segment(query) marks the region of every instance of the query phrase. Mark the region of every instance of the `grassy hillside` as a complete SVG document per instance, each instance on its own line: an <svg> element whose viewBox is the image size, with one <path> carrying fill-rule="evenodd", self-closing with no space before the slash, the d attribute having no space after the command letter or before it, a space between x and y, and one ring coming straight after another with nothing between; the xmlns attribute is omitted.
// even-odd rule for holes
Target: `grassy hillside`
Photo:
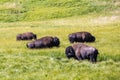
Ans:
<svg viewBox="0 0 120 80"><path fill-rule="evenodd" d="M120 9L120 4L119 0L0 0L0 21L8 22L21 21L34 21L50 19L57 18L62 18L74 16L80 16L85 15L92 14L94 15L103 13L106 14L113 14L112 11L117 10L119 11ZM117 14L119 14L118 12Z"/></svg>

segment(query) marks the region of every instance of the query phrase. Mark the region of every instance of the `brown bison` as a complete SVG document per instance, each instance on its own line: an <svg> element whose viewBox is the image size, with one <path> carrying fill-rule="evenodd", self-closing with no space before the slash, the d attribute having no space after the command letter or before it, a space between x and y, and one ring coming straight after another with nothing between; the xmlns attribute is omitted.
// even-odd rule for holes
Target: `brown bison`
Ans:
<svg viewBox="0 0 120 80"><path fill-rule="evenodd" d="M59 47L60 41L58 40L60 39L56 37L46 36L44 37L43 37L34 41L30 42L26 44L27 48L33 49L34 48L50 48L54 46Z"/></svg>
<svg viewBox="0 0 120 80"><path fill-rule="evenodd" d="M95 41L95 37L91 35L91 33L83 31L84 32L80 32L72 33L68 35L70 43L79 42L94 42Z"/></svg>
<svg viewBox="0 0 120 80"><path fill-rule="evenodd" d="M31 32L27 32L25 33L19 34L16 36L16 40L30 40L38 38L35 36L37 35Z"/></svg>
<svg viewBox="0 0 120 80"><path fill-rule="evenodd" d="M87 59L91 62L97 62L97 55L99 54L97 49L91 46L86 45L81 43L76 43L78 44L73 44L72 46L68 46L65 51L66 56L69 58L74 58L78 60L82 60Z"/></svg>

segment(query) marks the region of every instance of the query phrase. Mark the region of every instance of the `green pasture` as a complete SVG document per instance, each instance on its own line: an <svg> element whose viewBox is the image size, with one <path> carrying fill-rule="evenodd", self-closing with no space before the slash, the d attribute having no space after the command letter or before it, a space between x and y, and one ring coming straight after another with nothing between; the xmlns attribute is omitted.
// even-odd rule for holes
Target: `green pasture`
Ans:
<svg viewBox="0 0 120 80"><path fill-rule="evenodd" d="M113 16L115 15L111 16L107 16L91 17L92 16L84 17L75 17L59 19L41 21L23 22L4 23L0 23L0 53L0 79L3 80L102 80L100 79L107 80L119 80L120 78L120 26L120 21L119 16ZM91 33L96 37L96 41L93 43L84 43L95 47L99 50L98 62L95 64L93 64L86 60L82 61L78 61L73 59L67 59L65 55L65 48L70 45L71 45L68 40L68 34L73 32L77 32L78 31L87 31ZM20 33L27 32L31 32L29 31L36 33L38 38L40 38L44 36L56 36L60 38L60 46L59 48L53 47L55 48L45 49L35 49L31 50L27 48L26 47L26 43L31 41L16 41L16 35Z"/></svg>
<svg viewBox="0 0 120 80"><path fill-rule="evenodd" d="M120 0L0 0L0 80L120 80ZM95 65L86 60L79 61L72 59L67 59L65 53L65 48L70 45L71 45L68 39L68 34L79 31L88 31L96 37L96 41L92 43L84 43L97 48L99 52L98 58L97 59L98 61ZM59 37L60 41L60 47L58 48L54 47L49 49L50 48L42 49L28 49L25 44L31 41L16 41L16 35L20 33L24 33L25 32L32 32L36 34L38 38L45 36L55 36Z"/></svg>

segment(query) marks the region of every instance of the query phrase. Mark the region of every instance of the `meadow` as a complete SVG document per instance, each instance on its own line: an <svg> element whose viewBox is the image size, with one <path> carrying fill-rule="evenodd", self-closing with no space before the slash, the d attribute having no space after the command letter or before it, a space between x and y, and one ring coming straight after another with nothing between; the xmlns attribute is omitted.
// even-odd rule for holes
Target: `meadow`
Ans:
<svg viewBox="0 0 120 80"><path fill-rule="evenodd" d="M103 17L86 19L86 17L81 19L75 17L71 18L59 19L46 21L32 22L23 22L5 23L1 23L0 25L2 25L0 28L0 47L1 45L0 52L0 79L3 80L79 80L77 79L84 80L102 80L100 79L107 80L118 80L120 79L119 74L120 76L120 48L119 50L120 44L120 26L119 17L117 20L117 18L113 21L109 21L112 16L109 16L104 24L98 23L102 21L101 20L97 23L93 21L95 21L106 17ZM96 36L96 41L93 43L84 43L95 47L99 50L98 63L94 64L91 63L86 60L84 61L79 61L72 59L67 59L65 55L65 48L70 45L71 45L68 40L68 34L73 32L77 32L78 31L87 31L92 33L92 34ZM27 31L31 31L37 34L39 38L48 35L54 36L58 36L60 39L61 43L59 48L53 47L55 48L47 49L37 49L31 50L26 48L26 43L31 41L16 41L16 34L24 32L29 32Z"/></svg>
<svg viewBox="0 0 120 80"><path fill-rule="evenodd" d="M118 4L119 0L113 0L116 1L110 0L103 0L101 4L98 4L100 0L79 0L82 2L78 3L80 1L78 0L36 0L34 3L34 0L17 0L21 2L23 6L22 6L18 3L20 6L16 7L12 6L5 6L12 3L15 0L1 0L0 9L0 11L6 12L6 14L0 14L0 43L0 80L120 80L120 14L119 16L120 11L119 10L120 8ZM99 61L95 64L93 64L86 60L82 61L78 61L73 59L67 59L65 53L65 48L70 45L71 45L68 39L68 34L72 33L73 32L77 32L80 31L87 31L94 35L96 37L96 41L92 43L85 43L85 44L96 47L99 51L99 54L97 60ZM54 47L49 49L50 48L42 49L29 49L26 47L26 43L31 41L16 41L16 35L24 32L32 32L36 34L38 38L40 38L44 36L56 36L60 38L60 47L58 48ZM18 7L20 11L24 14L18 14L16 13L12 14L8 12L14 10L16 10ZM88 4L94 8L89 7L91 8L84 6L86 5L88 6ZM80 8L82 3L83 9ZM32 12L29 10L34 9ZM73 4L75 4L73 6L69 6ZM95 1L94 4L91 3ZM35 12L37 14L32 14ZM76 9L77 7L77 10L73 10ZM65 11L68 10L68 12ZM41 3L38 2L40 1ZM5 4L2 3L7 3ZM47 6L45 5L48 4ZM97 6L95 7L92 6ZM50 14L48 13L51 12ZM56 13L55 15L53 14ZM22 16L27 16L25 17ZM31 17L28 16L33 16Z"/></svg>

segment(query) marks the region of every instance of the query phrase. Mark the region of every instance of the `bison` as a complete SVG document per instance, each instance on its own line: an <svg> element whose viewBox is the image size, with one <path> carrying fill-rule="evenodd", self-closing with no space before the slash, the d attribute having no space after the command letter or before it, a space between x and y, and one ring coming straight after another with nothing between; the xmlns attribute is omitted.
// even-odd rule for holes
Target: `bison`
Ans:
<svg viewBox="0 0 120 80"><path fill-rule="evenodd" d="M70 43L79 42L94 42L95 41L95 37L91 35L91 33L83 31L81 32L72 33L68 35Z"/></svg>
<svg viewBox="0 0 120 80"><path fill-rule="evenodd" d="M19 34L16 36L16 40L30 40L38 38L35 36L37 35L31 32L27 32L25 33Z"/></svg>
<svg viewBox="0 0 120 80"><path fill-rule="evenodd" d="M59 47L60 42L58 37L46 36L44 37L43 37L34 41L30 42L26 44L27 48L33 49L34 48L50 48L54 46Z"/></svg>
<svg viewBox="0 0 120 80"><path fill-rule="evenodd" d="M81 60L88 59L89 61L95 63L93 62L97 62L97 55L99 54L97 49L91 46L86 45L81 43L76 43L78 44L73 44L72 46L68 46L65 51L66 56L69 58L73 58L79 60Z"/></svg>

